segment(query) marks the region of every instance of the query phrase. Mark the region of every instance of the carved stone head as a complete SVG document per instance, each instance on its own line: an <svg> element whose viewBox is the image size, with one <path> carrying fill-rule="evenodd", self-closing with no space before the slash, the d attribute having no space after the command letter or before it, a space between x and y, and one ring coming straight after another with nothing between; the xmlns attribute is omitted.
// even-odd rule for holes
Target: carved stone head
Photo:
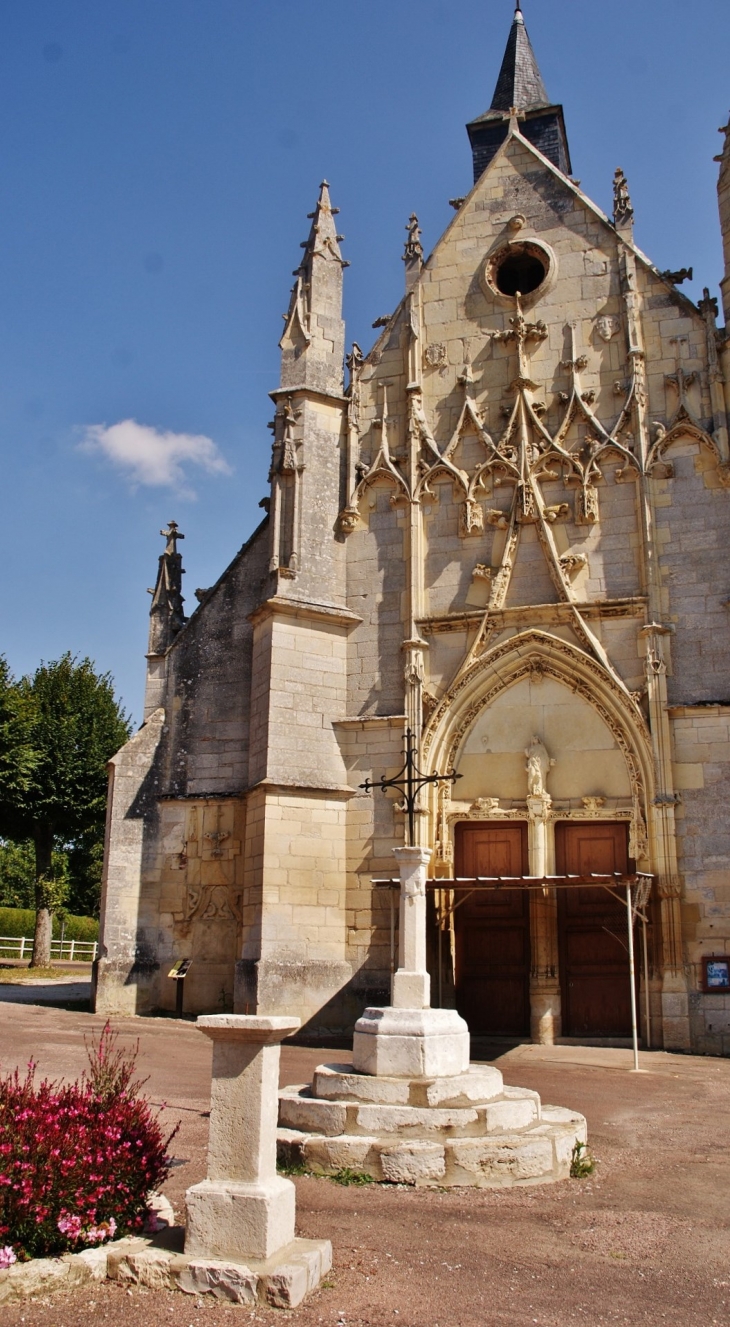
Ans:
<svg viewBox="0 0 730 1327"><path fill-rule="evenodd" d="M618 318L614 316L603 315L597 318L596 323L596 330L603 341L608 343L618 332L620 328L620 322Z"/></svg>

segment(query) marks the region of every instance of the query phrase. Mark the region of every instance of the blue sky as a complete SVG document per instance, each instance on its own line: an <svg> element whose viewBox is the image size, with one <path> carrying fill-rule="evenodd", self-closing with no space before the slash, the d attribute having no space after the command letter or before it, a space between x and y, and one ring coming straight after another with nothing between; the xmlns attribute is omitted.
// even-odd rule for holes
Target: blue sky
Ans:
<svg viewBox="0 0 730 1327"><path fill-rule="evenodd" d="M453 215L447 201L471 186L470 154L464 124L489 106L512 16L510 0L92 0L8 0L0 9L0 443L2 466L0 647L18 674L69 649L112 671L127 707L140 718L149 599L165 521L174 516L184 532L187 610L195 607L194 589L211 584L258 522L269 459L270 390L276 385L281 319L320 180L327 176L345 237L347 336L369 347L373 319L392 310L402 293L404 222L415 209L429 250ZM614 168L626 170L636 213L636 241L661 268L694 265L693 299L723 276L713 159L730 106L730 4L717 0L523 0L525 17L549 93L564 104L574 169L588 195L608 211ZM127 419L147 427L149 433L113 429Z"/></svg>

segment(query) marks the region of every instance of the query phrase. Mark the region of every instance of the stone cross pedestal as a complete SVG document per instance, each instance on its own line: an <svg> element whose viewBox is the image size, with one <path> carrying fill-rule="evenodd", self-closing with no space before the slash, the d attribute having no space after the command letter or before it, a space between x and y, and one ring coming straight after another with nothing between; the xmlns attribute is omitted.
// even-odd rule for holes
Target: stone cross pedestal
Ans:
<svg viewBox="0 0 730 1327"><path fill-rule="evenodd" d="M469 1065L470 1041L468 1027L456 1010L429 1008L430 983L426 965L426 884L429 853L418 846L394 850L400 873L399 967L393 981L392 1006L367 1008L355 1027L352 1062L318 1066L312 1084L285 1088L280 1095L279 1146L284 1157L317 1173L335 1175L345 1167L372 1179L418 1185L498 1187L567 1180L577 1144L586 1144L585 1118L565 1109L542 1106L537 1094L527 1089L505 1087L499 1069L488 1065Z"/></svg>
<svg viewBox="0 0 730 1327"><path fill-rule="evenodd" d="M399 945L398 968L393 977L392 992L392 1005L396 1008L421 1009L430 1007L430 976L427 970L426 957L426 876L430 855L429 850L419 847L404 847L393 851L399 866L401 883L399 921Z"/></svg>
<svg viewBox="0 0 730 1327"><path fill-rule="evenodd" d="M430 981L426 961L426 882L430 851L418 846L393 850L400 872L399 966L393 978L392 1005L387 1008L368 1008L356 1024L353 1045L353 1067L357 1073L409 1078L453 1076L468 1071L470 1046L468 1026L455 1010L430 1008Z"/></svg>

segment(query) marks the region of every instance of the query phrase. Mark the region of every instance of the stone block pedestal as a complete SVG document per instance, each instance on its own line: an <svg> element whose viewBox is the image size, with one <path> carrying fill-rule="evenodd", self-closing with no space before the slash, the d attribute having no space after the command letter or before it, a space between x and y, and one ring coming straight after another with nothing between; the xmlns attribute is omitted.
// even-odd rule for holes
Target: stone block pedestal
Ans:
<svg viewBox="0 0 730 1327"><path fill-rule="evenodd" d="M187 1224L185 1250L191 1257L234 1258L242 1253L249 1259L267 1260L294 1239L295 1219L295 1189L291 1181L275 1176L262 1183L228 1183L209 1179L189 1189L186 1194Z"/></svg>
<svg viewBox="0 0 730 1327"><path fill-rule="evenodd" d="M199 1017L197 1027L213 1041L211 1108L207 1178L186 1192L185 1263L192 1269L183 1288L212 1289L220 1282L222 1264L230 1265L242 1284L256 1284L256 1275L250 1264L266 1264L266 1285L275 1285L285 1272L277 1272L278 1260L286 1270L288 1306L293 1308L318 1282L323 1268L331 1266L331 1248L326 1240L315 1258L308 1242L299 1259L295 1228L295 1189L292 1182L276 1174L277 1097L281 1040L301 1026L298 1018L227 1015ZM290 1275L292 1266L300 1269Z"/></svg>
<svg viewBox="0 0 730 1327"><path fill-rule="evenodd" d="M356 1073L410 1078L451 1076L464 1073L469 1069L470 1042L467 1024L455 1010L420 1008L388 1008L368 1008L356 1024L353 1043L353 1067Z"/></svg>

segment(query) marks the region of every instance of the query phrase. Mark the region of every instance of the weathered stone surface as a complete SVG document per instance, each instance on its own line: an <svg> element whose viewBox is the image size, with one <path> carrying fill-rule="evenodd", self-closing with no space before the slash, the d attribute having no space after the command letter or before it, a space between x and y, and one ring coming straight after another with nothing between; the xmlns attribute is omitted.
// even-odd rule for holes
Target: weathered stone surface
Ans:
<svg viewBox="0 0 730 1327"><path fill-rule="evenodd" d="M251 1304L257 1302L258 1284L259 1278L244 1264L215 1260L193 1259L176 1275L175 1281L179 1289L189 1294L201 1294L212 1293L216 1298L239 1304Z"/></svg>
<svg viewBox="0 0 730 1327"><path fill-rule="evenodd" d="M0 1271L0 1305L26 1300L61 1289L68 1289L83 1283L111 1279L153 1290L179 1290L190 1295L212 1294L215 1298L237 1304L268 1303L278 1307L294 1307L316 1287L332 1266L332 1247L330 1241L295 1239L287 1244L273 1258L253 1261L251 1267L237 1260L191 1258L152 1246L148 1239L124 1239L99 1248L88 1249L56 1259L37 1259Z"/></svg>
<svg viewBox="0 0 730 1327"><path fill-rule="evenodd" d="M356 1025L353 1043L353 1065L357 1071L385 1077L428 1078L461 1074L468 1070L470 1044L468 1027L455 1010L439 1009L407 1009L387 1007L367 1009Z"/></svg>
<svg viewBox="0 0 730 1327"><path fill-rule="evenodd" d="M569 1178L576 1142L583 1141L579 1136L577 1129L567 1129L553 1134L553 1141L557 1171L561 1178Z"/></svg>
<svg viewBox="0 0 730 1327"><path fill-rule="evenodd" d="M430 1141L401 1142L391 1150L381 1146L379 1150L383 1179L392 1182L414 1184L439 1181L444 1177L446 1168L444 1146Z"/></svg>
<svg viewBox="0 0 730 1327"><path fill-rule="evenodd" d="M587 1122L584 1116L567 1108L550 1105L542 1105L541 1112L542 1123L549 1125L567 1125L575 1128L575 1135L579 1141L587 1142Z"/></svg>
<svg viewBox="0 0 730 1327"><path fill-rule="evenodd" d="M173 1255L167 1251L151 1248L123 1254L115 1263L113 1280L144 1286L149 1289L173 1289L175 1285L170 1265Z"/></svg>
<svg viewBox="0 0 730 1327"><path fill-rule="evenodd" d="M95 1248L85 1249L70 1257L72 1275L78 1276L79 1280L90 1279L94 1281L103 1281L107 1278L108 1256L107 1247L102 1246Z"/></svg>
<svg viewBox="0 0 730 1327"><path fill-rule="evenodd" d="M338 1104L314 1099L306 1088L303 1093L295 1089L285 1088L279 1093L279 1121L282 1126L330 1135L336 1135L345 1131L347 1113L345 1106Z"/></svg>
<svg viewBox="0 0 730 1327"><path fill-rule="evenodd" d="M513 1136L490 1140L471 1139L455 1140L447 1143L447 1164L452 1182L458 1182L459 1177L468 1184L481 1184L487 1187L500 1187L527 1181L550 1180L553 1176L553 1150L550 1138L535 1138Z"/></svg>
<svg viewBox="0 0 730 1327"><path fill-rule="evenodd" d="M414 1107L361 1105L356 1109L354 1126L352 1132L375 1135L401 1134L421 1137L436 1134L445 1136L458 1133L476 1132L479 1124L479 1116L476 1109L422 1109Z"/></svg>
<svg viewBox="0 0 730 1327"><path fill-rule="evenodd" d="M487 1102L500 1095L514 1089L504 1089L502 1074L493 1066L471 1066L466 1073L429 1079L421 1077L410 1079L381 1075L355 1074L350 1065L321 1065L314 1071L311 1092L313 1098L378 1105L406 1105L421 1107L465 1108Z"/></svg>
<svg viewBox="0 0 730 1327"><path fill-rule="evenodd" d="M145 1227L150 1233L154 1233L165 1227L173 1227L175 1223L175 1215L171 1204L165 1195L160 1193L153 1193L147 1200L147 1215Z"/></svg>
<svg viewBox="0 0 730 1327"><path fill-rule="evenodd" d="M466 1074L436 1079L425 1088L425 1104L432 1107L459 1107L479 1104L490 1100L502 1093L504 1088L502 1073L495 1067L471 1067ZM412 1091L412 1104L421 1104L415 1100L416 1093Z"/></svg>
<svg viewBox="0 0 730 1327"><path fill-rule="evenodd" d="M392 1105L409 1104L410 1094L410 1086L407 1080L354 1073L351 1065L321 1065L315 1071L312 1084L312 1092L315 1097L343 1101L359 1101Z"/></svg>
<svg viewBox="0 0 730 1327"><path fill-rule="evenodd" d="M485 1110L486 1131L490 1133L496 1131L513 1131L527 1128L538 1120L538 1107L534 1100L508 1100L502 1101L496 1101L487 1106Z"/></svg>
<svg viewBox="0 0 730 1327"><path fill-rule="evenodd" d="M107 1262L107 1276L113 1280L117 1279L117 1275L120 1264L130 1255L144 1252L152 1247L150 1239L130 1237L113 1242L106 1246Z"/></svg>
<svg viewBox="0 0 730 1327"><path fill-rule="evenodd" d="M206 1180L188 1190L186 1196L188 1218L185 1245L186 1254L195 1257L234 1260L269 1257L294 1239L295 1215L295 1190L292 1182L281 1177L275 1177L259 1184L251 1184Z"/></svg>
<svg viewBox="0 0 730 1327"><path fill-rule="evenodd" d="M0 1304L32 1298L37 1295L50 1292L68 1285L70 1266L68 1260L60 1259L35 1259L28 1263L18 1263L8 1269L0 1270Z"/></svg>
<svg viewBox="0 0 730 1327"><path fill-rule="evenodd" d="M309 1284L307 1269L302 1263L293 1262L282 1266L278 1272L267 1278L265 1293L266 1302L274 1307L287 1308L296 1308L302 1301L308 1292Z"/></svg>
<svg viewBox="0 0 730 1327"><path fill-rule="evenodd" d="M276 1174L276 1134L280 1041L300 1026L297 1018L276 1016L217 1015L199 1018L199 1029L213 1040L213 1057L207 1179L187 1190L185 1254L192 1257L237 1262L269 1258L295 1238L295 1190L292 1182Z"/></svg>
<svg viewBox="0 0 730 1327"><path fill-rule="evenodd" d="M320 1170L330 1174L348 1168L371 1174L375 1179L380 1178L377 1168L378 1158L375 1150L376 1138L350 1135L342 1135L337 1138L330 1138L306 1135L302 1135L301 1150L305 1165L315 1171Z"/></svg>

